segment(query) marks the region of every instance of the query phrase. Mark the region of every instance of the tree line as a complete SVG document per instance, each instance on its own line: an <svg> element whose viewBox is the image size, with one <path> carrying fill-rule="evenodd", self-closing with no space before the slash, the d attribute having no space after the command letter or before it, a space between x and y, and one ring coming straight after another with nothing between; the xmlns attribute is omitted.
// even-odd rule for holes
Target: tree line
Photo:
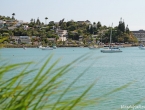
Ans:
<svg viewBox="0 0 145 110"><path fill-rule="evenodd" d="M97 41L103 42L104 43L108 43L110 39L110 31L112 27L112 42L124 43L125 42L133 42L133 43L137 42L137 40L130 31L128 25L125 28L125 22L120 20L118 26L113 27L102 25L100 21L96 22L91 23L93 24L88 24L84 22L81 23L73 21L74 20L68 21L66 23L65 19L60 20L57 24L53 21L47 23L47 18L48 20L47 16L45 19L45 23L41 22L38 17L35 21L35 19L31 19L29 23L20 25L16 28L12 30L8 30L8 26L9 27L6 23L5 26L2 28L0 28L0 38L11 36L37 36L41 38L41 40L46 41L47 44L47 38L53 38L58 39L59 37L56 32L56 29L68 30L68 39L75 40L79 40L80 36L82 36L84 42L92 41L92 35L96 35L98 36L94 39ZM0 20L5 20L3 21L10 20L16 20L14 17L15 13L13 13L11 17L0 16ZM28 28L26 29L23 28L25 27L23 26L28 25Z"/></svg>

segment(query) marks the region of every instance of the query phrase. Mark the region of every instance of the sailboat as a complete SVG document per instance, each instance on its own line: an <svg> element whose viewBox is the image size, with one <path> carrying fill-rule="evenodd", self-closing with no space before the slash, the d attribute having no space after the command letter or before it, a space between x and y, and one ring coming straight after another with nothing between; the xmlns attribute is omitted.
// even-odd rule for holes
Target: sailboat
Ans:
<svg viewBox="0 0 145 110"><path fill-rule="evenodd" d="M120 49L115 47L116 48L112 47L111 46L112 33L112 26L111 28L110 41L109 47L102 50L100 51L103 53L115 53L122 52ZM112 25L113 27L113 22Z"/></svg>

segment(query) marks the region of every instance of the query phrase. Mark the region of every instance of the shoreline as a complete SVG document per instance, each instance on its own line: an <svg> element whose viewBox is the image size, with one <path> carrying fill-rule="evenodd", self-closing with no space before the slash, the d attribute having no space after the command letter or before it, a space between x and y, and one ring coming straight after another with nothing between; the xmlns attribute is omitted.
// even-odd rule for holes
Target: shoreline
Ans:
<svg viewBox="0 0 145 110"><path fill-rule="evenodd" d="M38 48L38 45L10 45L6 44L8 45L5 44L4 45L0 45L0 48L21 48L25 47L30 48ZM77 45L72 46L71 44L71 46L65 45L57 45L57 47L81 47L82 46L82 48L85 47L90 47L87 45L84 46L80 45L75 46ZM139 45L127 44L125 44L121 46L125 47L136 47ZM105 45L98 45L98 48L101 48ZM52 47L51 45L50 47Z"/></svg>

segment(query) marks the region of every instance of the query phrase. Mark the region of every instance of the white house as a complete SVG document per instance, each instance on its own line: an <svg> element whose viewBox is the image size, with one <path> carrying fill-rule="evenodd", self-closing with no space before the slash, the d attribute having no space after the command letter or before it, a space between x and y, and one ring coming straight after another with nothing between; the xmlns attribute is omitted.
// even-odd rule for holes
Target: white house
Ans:
<svg viewBox="0 0 145 110"><path fill-rule="evenodd" d="M15 26L19 26L23 24L23 21L22 20L18 20L18 21Z"/></svg>
<svg viewBox="0 0 145 110"><path fill-rule="evenodd" d="M59 37L59 41L66 41L67 39L68 34L67 30L65 30L57 29L56 32L57 33Z"/></svg>
<svg viewBox="0 0 145 110"><path fill-rule="evenodd" d="M19 37L20 43L24 43L29 44L31 43L31 40L29 36L21 36Z"/></svg>

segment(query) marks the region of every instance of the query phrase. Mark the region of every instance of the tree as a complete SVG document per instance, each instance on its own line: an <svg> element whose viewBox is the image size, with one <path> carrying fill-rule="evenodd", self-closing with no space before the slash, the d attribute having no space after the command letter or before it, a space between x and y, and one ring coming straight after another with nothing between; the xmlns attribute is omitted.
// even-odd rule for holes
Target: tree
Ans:
<svg viewBox="0 0 145 110"><path fill-rule="evenodd" d="M97 26L98 30L101 26L101 22L99 21L98 21Z"/></svg>
<svg viewBox="0 0 145 110"><path fill-rule="evenodd" d="M126 33L129 34L130 32L129 27L128 29L128 24L126 28Z"/></svg>
<svg viewBox="0 0 145 110"><path fill-rule="evenodd" d="M122 17L120 21L119 20L118 30L124 33L125 31L125 25L124 20L122 23Z"/></svg>
<svg viewBox="0 0 145 110"><path fill-rule="evenodd" d="M64 21L64 17L63 19L59 21L59 26L61 26Z"/></svg>
<svg viewBox="0 0 145 110"><path fill-rule="evenodd" d="M32 23L33 22L33 18L29 21Z"/></svg>
<svg viewBox="0 0 145 110"><path fill-rule="evenodd" d="M39 19L38 17L36 23L38 25L42 24L41 23Z"/></svg>

